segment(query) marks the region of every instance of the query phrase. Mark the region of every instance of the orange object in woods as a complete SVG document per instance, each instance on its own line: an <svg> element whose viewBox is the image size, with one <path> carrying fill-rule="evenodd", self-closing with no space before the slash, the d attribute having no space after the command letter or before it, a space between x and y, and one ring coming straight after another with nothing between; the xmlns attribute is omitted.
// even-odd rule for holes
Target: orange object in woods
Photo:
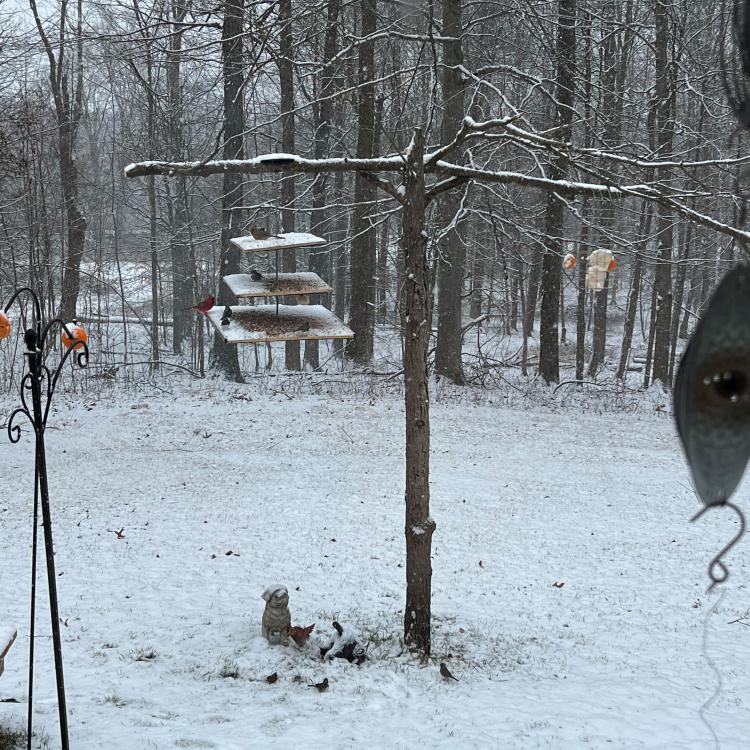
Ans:
<svg viewBox="0 0 750 750"><path fill-rule="evenodd" d="M67 328L70 332L70 337L64 328L63 329L61 335L61 339L64 346L68 349L81 343L86 344L88 341L88 335L84 328L76 324L67 324Z"/></svg>
<svg viewBox="0 0 750 750"><path fill-rule="evenodd" d="M613 272L618 266L617 262L613 257L609 264L607 270L609 272Z"/></svg>
<svg viewBox="0 0 750 750"><path fill-rule="evenodd" d="M0 311L0 340L7 338L11 332L11 325L10 321L8 317L4 312Z"/></svg>
<svg viewBox="0 0 750 750"><path fill-rule="evenodd" d="M565 255L563 262L563 268L567 270L571 270L575 268L577 264L576 256L571 253Z"/></svg>

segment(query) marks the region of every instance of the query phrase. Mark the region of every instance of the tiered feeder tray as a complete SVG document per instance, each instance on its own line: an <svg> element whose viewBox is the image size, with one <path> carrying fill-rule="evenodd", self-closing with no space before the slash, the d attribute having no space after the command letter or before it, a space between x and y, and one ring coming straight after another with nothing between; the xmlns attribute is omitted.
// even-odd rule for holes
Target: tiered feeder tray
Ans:
<svg viewBox="0 0 750 750"><path fill-rule="evenodd" d="M317 274L310 272L302 272L298 273L289 273L269 274L260 281L253 281L249 274L234 274L223 277L224 282L232 293L239 299L259 297L292 296L292 295L329 293L333 290Z"/></svg>
<svg viewBox="0 0 750 750"><path fill-rule="evenodd" d="M227 343L240 344L331 339L352 339L354 332L324 306L303 304L295 305L279 304L279 297L329 293L333 290L315 272L279 273L279 252L283 250L317 247L327 244L324 239L308 233L293 232L259 241L251 236L230 239L232 245L244 252L274 252L276 256L276 270L270 273L266 272L261 280L254 282L249 274L234 274L223 277L223 282L238 300L275 297L276 304L248 305L229 305L231 314L226 324L221 324L225 317L226 306L217 306L208 311L207 318Z"/></svg>
<svg viewBox="0 0 750 750"><path fill-rule="evenodd" d="M208 311L207 317L227 343L235 344L250 343L262 343L280 341L335 339L353 339L354 333L329 310L321 305L257 305L255 306L231 306L232 315L228 325L221 325L224 307L217 306Z"/></svg>
<svg viewBox="0 0 750 750"><path fill-rule="evenodd" d="M230 240L230 244L242 251L251 252L271 252L292 249L324 246L327 240L308 233L289 232L279 236L279 238L274 237L264 240L257 240L250 236L237 237Z"/></svg>

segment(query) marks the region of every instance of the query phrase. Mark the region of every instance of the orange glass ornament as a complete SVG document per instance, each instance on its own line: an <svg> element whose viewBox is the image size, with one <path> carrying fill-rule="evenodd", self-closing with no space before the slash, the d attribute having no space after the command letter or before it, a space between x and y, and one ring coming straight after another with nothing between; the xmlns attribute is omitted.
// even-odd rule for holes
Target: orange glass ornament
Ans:
<svg viewBox="0 0 750 750"><path fill-rule="evenodd" d="M71 335L69 336L64 327L61 334L61 339L64 346L69 349L80 344L86 344L88 341L88 335L86 331L82 326L75 324L67 324L67 328Z"/></svg>
<svg viewBox="0 0 750 750"><path fill-rule="evenodd" d="M10 335L12 328L11 323L8 317L4 312L0 311L0 341L6 338Z"/></svg>

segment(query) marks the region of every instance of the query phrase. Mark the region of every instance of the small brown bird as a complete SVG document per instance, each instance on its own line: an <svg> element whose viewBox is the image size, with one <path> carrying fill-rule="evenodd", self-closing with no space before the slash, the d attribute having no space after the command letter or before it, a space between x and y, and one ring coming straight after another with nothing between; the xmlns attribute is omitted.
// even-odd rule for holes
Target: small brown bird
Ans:
<svg viewBox="0 0 750 750"><path fill-rule="evenodd" d="M269 239L273 238L280 239L284 238L277 235L270 234L265 227L255 226L255 225L250 228L251 235L254 239L260 241Z"/></svg>
<svg viewBox="0 0 750 750"><path fill-rule="evenodd" d="M450 671L445 663L440 663L440 674L445 681L451 680L459 681Z"/></svg>
<svg viewBox="0 0 750 750"><path fill-rule="evenodd" d="M328 678L324 678L321 682L309 685L310 687L314 687L321 693L326 691L329 687L329 683Z"/></svg>
<svg viewBox="0 0 750 750"><path fill-rule="evenodd" d="M221 326L229 326L231 318L233 313L230 306L226 305L223 311L221 321Z"/></svg>
<svg viewBox="0 0 750 750"><path fill-rule="evenodd" d="M265 677L265 679L268 684L273 684L277 682L278 678L278 674L275 672Z"/></svg>
<svg viewBox="0 0 750 750"><path fill-rule="evenodd" d="M252 269L250 273L251 280L255 282L259 282L263 279L263 275L258 271L256 269Z"/></svg>
<svg viewBox="0 0 750 750"><path fill-rule="evenodd" d="M204 314L205 314L212 309L215 303L215 299L213 295L209 295L209 296L195 305L190 308Z"/></svg>

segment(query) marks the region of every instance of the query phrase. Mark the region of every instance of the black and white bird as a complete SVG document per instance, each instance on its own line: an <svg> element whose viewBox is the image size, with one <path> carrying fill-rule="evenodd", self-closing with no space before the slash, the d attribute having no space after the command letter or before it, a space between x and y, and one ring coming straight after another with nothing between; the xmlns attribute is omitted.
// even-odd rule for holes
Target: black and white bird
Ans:
<svg viewBox="0 0 750 750"><path fill-rule="evenodd" d="M260 241L269 239L274 238L278 239L282 239L284 238L277 235L270 234L265 227L255 226L251 226L250 231L252 236L255 240Z"/></svg>
<svg viewBox="0 0 750 750"><path fill-rule="evenodd" d="M263 275L257 270L256 269L252 269L250 273L251 280L255 282L259 282L263 279Z"/></svg>
<svg viewBox="0 0 750 750"><path fill-rule="evenodd" d="M446 682L447 681L452 680L459 681L450 671L445 663L440 663L440 674Z"/></svg>
<svg viewBox="0 0 750 750"><path fill-rule="evenodd" d="M226 305L223 311L221 321L221 326L228 326L232 317L232 311L230 306Z"/></svg>
<svg viewBox="0 0 750 750"><path fill-rule="evenodd" d="M308 685L311 687L315 687L321 693L325 691L329 688L329 683L328 678L324 678L321 682Z"/></svg>

